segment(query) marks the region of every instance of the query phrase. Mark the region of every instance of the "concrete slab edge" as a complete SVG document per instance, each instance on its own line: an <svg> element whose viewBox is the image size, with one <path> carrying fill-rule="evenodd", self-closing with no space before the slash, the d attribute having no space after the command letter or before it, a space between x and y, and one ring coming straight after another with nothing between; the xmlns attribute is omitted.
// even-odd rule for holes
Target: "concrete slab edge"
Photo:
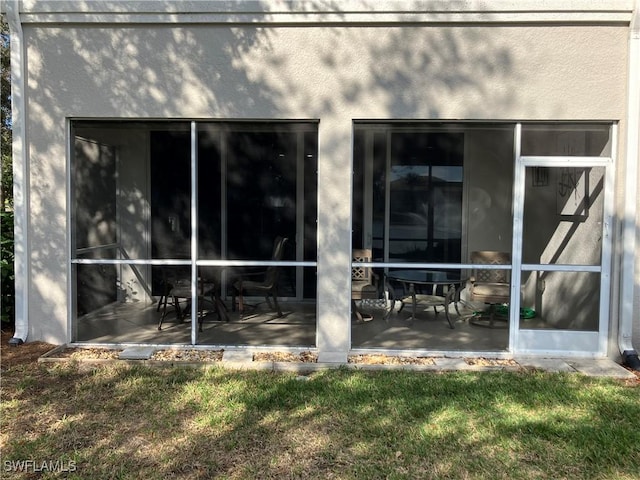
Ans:
<svg viewBox="0 0 640 480"><path fill-rule="evenodd" d="M634 374L612 361L595 359L587 360L579 360L555 358L538 358L534 357L514 358L517 365L471 365L465 362L465 357L433 357L434 364L428 365L394 364L374 364L352 363L320 362L313 363L297 362L253 361L252 356L245 351L241 354L231 355L232 360L225 360L226 351L222 360L212 361L196 361L136 359L98 359L59 357L55 356L68 346L63 344L38 357L38 363L73 363L98 366L111 364L130 365L143 365L157 367L180 367L210 369L221 368L232 370L246 370L303 373L311 373L324 370L344 368L352 370L372 371L399 370L422 372L453 372L457 371L474 372L509 371L514 372L535 369L553 373L577 373L595 377L605 377L622 379L635 378Z"/></svg>

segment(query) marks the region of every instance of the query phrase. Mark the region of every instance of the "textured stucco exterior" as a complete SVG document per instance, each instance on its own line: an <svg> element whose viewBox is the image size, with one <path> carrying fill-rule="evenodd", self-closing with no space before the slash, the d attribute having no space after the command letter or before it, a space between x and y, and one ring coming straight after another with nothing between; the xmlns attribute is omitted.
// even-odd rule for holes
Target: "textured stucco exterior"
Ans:
<svg viewBox="0 0 640 480"><path fill-rule="evenodd" d="M28 294L30 338L62 343L68 340L68 287L69 237L66 187L69 181L68 118L319 119L318 226L318 350L339 356L349 350L349 297L339 293L349 291L350 225L351 206L343 193L351 191L350 163L353 121L362 119L445 120L602 120L619 122L616 208L619 212L624 201L625 155L629 27L624 21L582 22L545 21L550 12L532 12L531 21L491 21L499 14L446 12L453 21L424 21L428 6L443 2L426 2L404 21L392 11L402 2L389 2L388 12L368 13L364 21L349 21L349 16L338 11L318 14L272 23L268 14L250 13L255 22L213 21L197 23L193 16L152 19L159 11L133 1L126 21L109 23L113 15L94 21L78 12L71 23L54 21L71 17L60 7L43 7L43 2L23 3L24 21L25 83L29 226L29 283ZM610 2L618 9L616 19L629 18L630 2ZM614 279L611 298L617 298L618 288ZM614 262L613 279L620 267Z"/></svg>

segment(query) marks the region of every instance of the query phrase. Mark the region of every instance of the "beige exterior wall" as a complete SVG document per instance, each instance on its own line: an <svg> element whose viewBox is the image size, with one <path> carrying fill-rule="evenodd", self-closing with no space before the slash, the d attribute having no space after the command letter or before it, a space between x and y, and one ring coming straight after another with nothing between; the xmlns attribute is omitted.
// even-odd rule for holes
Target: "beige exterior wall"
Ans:
<svg viewBox="0 0 640 480"><path fill-rule="evenodd" d="M625 115L627 29L619 27L495 26L279 27L161 26L145 25L131 28L75 27L51 28L25 27L25 42L28 47L28 95L35 115L43 122L58 124L56 115L134 117L265 118L311 118L528 119L619 119Z"/></svg>
<svg viewBox="0 0 640 480"><path fill-rule="evenodd" d="M29 291L30 338L58 342L67 341L67 281L68 243L66 224L67 144L66 119L70 117L128 118L281 119L319 119L319 159L318 290L319 349L338 356L349 349L349 297L339 294L349 289L350 270L345 267L350 257L350 205L343 194L352 190L350 172L352 121L356 119L621 120L620 139L625 137L628 26L620 24L602 26L506 24L399 24L371 26L335 24L277 26L176 24L25 26L27 125L29 181L31 287ZM616 207L622 205L622 190L616 194ZM617 173L621 184L625 172L620 168Z"/></svg>

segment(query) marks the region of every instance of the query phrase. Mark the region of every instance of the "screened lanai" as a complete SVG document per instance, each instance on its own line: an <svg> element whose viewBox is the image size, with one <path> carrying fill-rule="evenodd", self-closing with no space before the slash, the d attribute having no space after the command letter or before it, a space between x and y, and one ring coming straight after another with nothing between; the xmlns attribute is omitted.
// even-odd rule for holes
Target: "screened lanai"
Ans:
<svg viewBox="0 0 640 480"><path fill-rule="evenodd" d="M74 340L81 342L133 343L242 344L257 341L264 344L313 345L315 341L315 305L317 126L314 122L225 123L203 122L114 122L78 121L73 123L74 152L71 183L73 215ZM278 279L269 298L278 298L281 312L269 308L260 289L274 271ZM282 248L274 258L274 243L283 238ZM237 288L244 281L242 296ZM256 292L246 289L256 284Z"/></svg>
<svg viewBox="0 0 640 480"><path fill-rule="evenodd" d="M359 122L354 122L352 169L352 192L343 199L352 204L352 248L368 251L373 286L366 298L355 300L349 336L352 350L418 351L422 352L539 350L541 346L564 351L596 351L606 332L608 245L606 237L608 179L611 166L613 126L601 123L560 124L485 122ZM84 343L221 345L314 348L317 334L316 276L317 215L318 161L318 122L112 121L80 120L72 122L73 153L70 186L72 255L73 341ZM506 272L506 297L496 302L473 296L478 271ZM478 265L473 252L504 252L510 261L499 265ZM365 314L361 321L354 310Z"/></svg>
<svg viewBox="0 0 640 480"><path fill-rule="evenodd" d="M355 122L354 128L353 246L371 253L370 264L380 291L391 311L385 323L378 322L374 335L363 334L363 326L355 322L352 327L352 347L391 348L398 346L432 350L496 350L584 352L602 350L607 331L610 217L613 128L610 124L579 123L391 122ZM363 309L376 305L376 300L362 300ZM482 281L483 275L502 279Z"/></svg>

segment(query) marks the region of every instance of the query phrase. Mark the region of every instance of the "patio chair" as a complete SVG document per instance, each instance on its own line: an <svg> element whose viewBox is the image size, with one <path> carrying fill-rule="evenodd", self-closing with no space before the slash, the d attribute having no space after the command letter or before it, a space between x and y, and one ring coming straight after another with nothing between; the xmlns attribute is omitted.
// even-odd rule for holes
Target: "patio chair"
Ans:
<svg viewBox="0 0 640 480"><path fill-rule="evenodd" d="M352 266L351 287L352 311L355 316L358 323L369 321L373 319L373 316L369 314L363 314L358 308L356 301L360 301L368 299L379 299L379 294L378 277L373 271L371 267L356 265ZM372 261L372 253L371 249L354 249L352 253L352 263L368 263Z"/></svg>
<svg viewBox="0 0 640 480"><path fill-rule="evenodd" d="M164 296L163 305L163 312L159 321L157 329L161 330L164 321L168 313L167 306L170 298L171 304L176 314L176 318L182 322L187 315L191 305L191 279L179 279L165 285L169 289ZM206 314L203 306L208 303L218 316L219 320L230 321L226 313L226 308L220 299L217 290L218 287L217 280L204 278L199 278L198 283L198 315L199 331L203 332L203 324Z"/></svg>
<svg viewBox="0 0 640 480"><path fill-rule="evenodd" d="M487 311L475 314L470 320L470 323L480 326L494 327L496 320L504 320L504 318L496 319L496 305L509 303L510 299L510 269L486 269L476 268L470 278L468 286L469 298L470 302L482 302L490 306ZM491 251L472 251L470 257L471 263L478 264L503 265L509 265L511 262L511 255L507 252Z"/></svg>
<svg viewBox="0 0 640 480"><path fill-rule="evenodd" d="M167 303L172 300L169 295L169 293L173 287L173 283L175 280L168 274L167 269L163 267L158 267L161 274L161 278L159 286L161 295L160 293L156 311L159 312L161 308L164 308L166 311Z"/></svg>
<svg viewBox="0 0 640 480"><path fill-rule="evenodd" d="M277 299L279 278L280 274L280 267L276 265L271 265L265 271L252 273L245 273L233 284L234 290L232 294L232 309L235 309L237 300L238 309L241 316L244 314L244 307L245 305L243 300L244 294L256 294L263 295L270 309L275 309L278 317L282 317L283 315ZM282 260L284 252L284 247L288 239L285 237L278 236L274 242L271 260L276 261ZM249 277L258 277L260 280L250 280ZM272 298L273 304L271 302Z"/></svg>

